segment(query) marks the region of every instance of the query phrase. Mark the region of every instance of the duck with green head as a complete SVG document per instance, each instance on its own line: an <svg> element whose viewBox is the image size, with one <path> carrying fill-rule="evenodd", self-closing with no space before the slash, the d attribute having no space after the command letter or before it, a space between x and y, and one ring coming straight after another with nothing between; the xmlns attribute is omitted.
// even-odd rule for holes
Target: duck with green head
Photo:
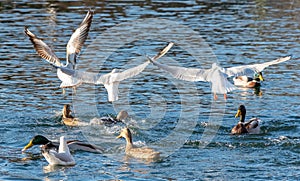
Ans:
<svg viewBox="0 0 300 181"><path fill-rule="evenodd" d="M262 73L263 72L255 72L253 76L253 78L246 76L238 76L233 78L234 84L234 85L242 87L251 88L259 87L261 85L260 82L265 80L264 79Z"/></svg>
<svg viewBox="0 0 300 181"><path fill-rule="evenodd" d="M253 118L251 119L247 122L245 122L246 113L246 109L244 105L240 105L235 116L236 118L239 117L240 117L240 120L237 125L232 128L231 133L232 134L242 134L246 133L255 134L259 134L260 132L260 124L259 126L260 120L257 118Z"/></svg>
<svg viewBox="0 0 300 181"><path fill-rule="evenodd" d="M99 153L103 152L103 149L95 145L91 144L76 140L68 140L67 143L68 146L71 151L84 151L97 153L98 151ZM47 147L56 150L58 150L59 146L59 142L51 141L45 137L41 135L37 135L33 137L29 142L22 150L22 152L24 152L35 145L46 145L47 143Z"/></svg>

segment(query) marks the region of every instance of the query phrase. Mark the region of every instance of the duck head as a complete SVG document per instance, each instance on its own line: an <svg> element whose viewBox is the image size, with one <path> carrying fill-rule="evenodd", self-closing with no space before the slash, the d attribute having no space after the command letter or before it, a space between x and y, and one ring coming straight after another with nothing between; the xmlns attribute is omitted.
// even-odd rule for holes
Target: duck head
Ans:
<svg viewBox="0 0 300 181"><path fill-rule="evenodd" d="M70 118L70 115L72 111L71 112L70 105L69 104L65 104L63 108L62 114L63 116L63 118Z"/></svg>
<svg viewBox="0 0 300 181"><path fill-rule="evenodd" d="M246 109L244 105L240 105L235 116L235 118L240 117L240 122L244 122L246 114Z"/></svg>
<svg viewBox="0 0 300 181"><path fill-rule="evenodd" d="M119 136L117 136L118 140L120 138L125 138L127 142L132 144L132 136L131 131L127 128L123 128L120 132Z"/></svg>
<svg viewBox="0 0 300 181"><path fill-rule="evenodd" d="M264 79L262 73L263 72L256 72L254 75L254 80L259 81L264 81Z"/></svg>
<svg viewBox="0 0 300 181"><path fill-rule="evenodd" d="M126 119L129 115L127 112L128 111L122 110L118 113L118 114L116 118L118 121L121 121Z"/></svg>
<svg viewBox="0 0 300 181"><path fill-rule="evenodd" d="M45 137L41 135L37 135L33 137L29 142L22 150L22 152L23 152L35 145L45 145L49 143L51 143L51 141L50 141Z"/></svg>

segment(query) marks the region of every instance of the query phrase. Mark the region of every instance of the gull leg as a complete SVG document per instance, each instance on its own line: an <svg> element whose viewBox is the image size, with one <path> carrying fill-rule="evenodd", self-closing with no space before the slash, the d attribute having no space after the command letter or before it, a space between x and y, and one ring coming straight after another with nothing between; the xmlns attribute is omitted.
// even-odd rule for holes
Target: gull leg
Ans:
<svg viewBox="0 0 300 181"><path fill-rule="evenodd" d="M73 90L75 96L76 94L76 87L73 87Z"/></svg>
<svg viewBox="0 0 300 181"><path fill-rule="evenodd" d="M217 100L218 98L217 94L215 92L214 94L214 100Z"/></svg>
<svg viewBox="0 0 300 181"><path fill-rule="evenodd" d="M227 100L227 94L225 92L224 96L224 99Z"/></svg>

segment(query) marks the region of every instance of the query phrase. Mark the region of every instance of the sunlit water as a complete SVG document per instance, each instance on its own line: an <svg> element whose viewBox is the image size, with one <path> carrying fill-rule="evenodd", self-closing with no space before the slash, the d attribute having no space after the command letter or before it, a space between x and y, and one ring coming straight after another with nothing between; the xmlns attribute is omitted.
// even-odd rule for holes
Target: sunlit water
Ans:
<svg viewBox="0 0 300 181"><path fill-rule="evenodd" d="M45 1L38 3L34 1L0 2L1 21L0 38L0 84L1 136L0 143L0 180L111 180L115 179L130 180L232 180L268 179L277 180L299 180L300 167L299 156L300 151L299 118L300 101L299 96L299 53L300 3L296 1L268 1L240 2L231 0L211 3L203 1L82 1ZM55 69L36 55L30 42L23 32L26 26L54 48L58 56L64 59L66 43L90 7L95 13L89 36L78 62L78 68L99 73L106 73L114 68L127 69L146 61L144 54L152 56L171 40L176 44L160 62L188 67L202 67L207 68L216 60L225 67L269 61L288 55L294 56L291 61L269 67L264 72L265 80L261 88L262 95L257 95L253 89L239 89L229 94L225 103L221 94L217 102L213 102L209 84L202 82L192 83L175 80L168 74L150 64L143 73L120 84L120 100L112 104L107 101L106 90L101 86L81 85L75 95L70 88L63 96ZM76 114L87 122L96 117L115 114L121 109L127 109L132 118L126 123L133 131L134 143L140 146L148 145L162 152L163 158L157 162L147 162L125 157L123 152L125 141L115 139L122 126L72 128L64 126L60 119L60 111L65 103L72 104ZM21 154L21 150L35 134L41 134L51 139L57 139L63 134L69 139L77 139L89 141L106 148L104 155L77 151L73 154L77 164L72 167L49 167L47 162L41 155L37 146ZM233 136L228 133L237 121L234 117L239 104L245 104L247 109L247 117L258 116L262 121L262 133L258 135ZM156 21L145 24L125 25L137 22L144 22L150 18ZM194 54L200 44L203 54ZM197 39L190 33L196 33L203 39ZM134 28L144 26L145 31ZM131 36L139 37L133 41ZM114 42L109 40L115 36ZM117 39L122 35L124 39Z"/></svg>

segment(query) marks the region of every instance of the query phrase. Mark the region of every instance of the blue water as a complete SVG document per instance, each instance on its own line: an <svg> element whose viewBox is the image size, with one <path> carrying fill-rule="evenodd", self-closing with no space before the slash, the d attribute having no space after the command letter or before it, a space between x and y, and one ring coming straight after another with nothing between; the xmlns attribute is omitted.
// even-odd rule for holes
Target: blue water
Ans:
<svg viewBox="0 0 300 181"><path fill-rule="evenodd" d="M177 180L300 180L300 168L299 155L300 151L299 116L300 101L299 94L300 77L299 54L300 5L298 1L287 0L269 1L236 1L230 0L211 2L199 1L48 1L37 2L24 0L15 2L8 1L0 2L0 86L0 132L0 180ZM213 101L209 83L201 82L192 83L177 80L150 64L141 74L120 83L120 100L113 103L107 102L107 93L102 85L82 85L74 92L68 88L64 96L59 86L61 82L56 75L56 70L38 56L24 33L24 26L29 26L30 30L54 48L57 55L64 61L66 45L74 29L78 26L88 9L93 9L95 13L89 36L79 58L77 68L101 74L109 72L114 68L127 69L145 62L145 54L153 56L170 41L175 42L175 46L159 61L164 64L188 67L208 68L216 60L222 67L228 67L269 61L288 55L294 56L290 61L269 67L264 70L264 77L266 81L262 83L261 94L255 94L255 90L240 88L229 94L226 102L220 94L218 101ZM61 124L60 113L65 103L71 104L75 114L88 123L91 119L115 113L125 108L131 116L127 124L133 131L133 140L136 145L153 147L162 153L163 158L156 162L148 162L125 157L124 150L125 141L115 139L121 127L79 127L71 128ZM24 153L20 151L35 134L41 134L51 139L57 139L64 134L69 139L81 139L98 145L106 149L104 154L81 152L72 153L77 163L74 167L49 167L37 146ZM256 116L262 120L261 134L236 136L230 135L230 129L239 121L233 117L240 103L246 105L248 118Z"/></svg>

